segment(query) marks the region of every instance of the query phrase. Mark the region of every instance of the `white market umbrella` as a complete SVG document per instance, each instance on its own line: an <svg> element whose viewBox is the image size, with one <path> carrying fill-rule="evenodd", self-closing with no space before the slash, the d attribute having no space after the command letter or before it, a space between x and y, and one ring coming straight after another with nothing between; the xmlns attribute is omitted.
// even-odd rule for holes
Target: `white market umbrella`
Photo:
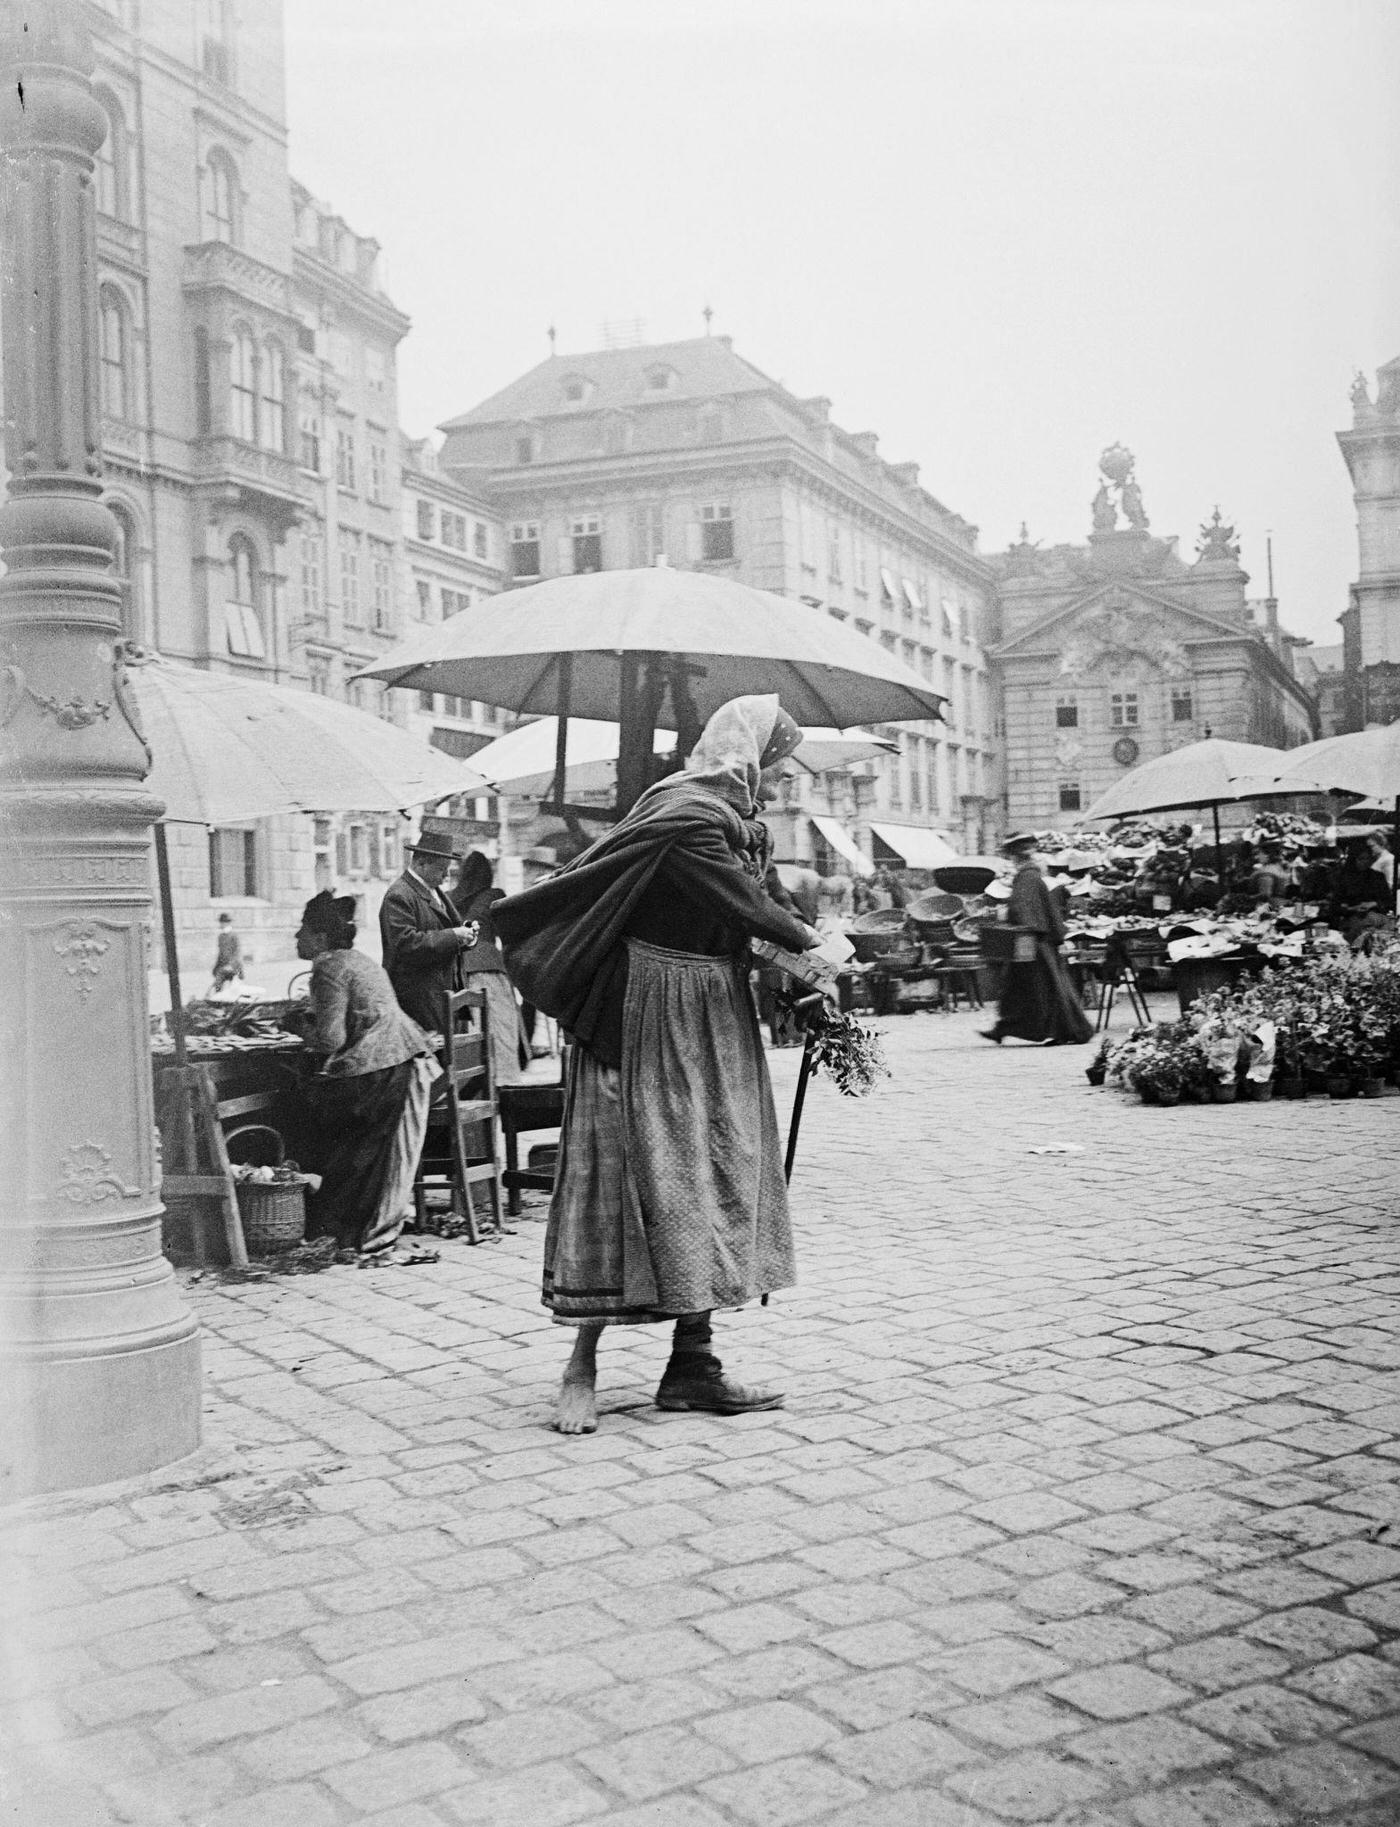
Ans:
<svg viewBox="0 0 1400 1827"><path fill-rule="evenodd" d="M544 716L498 738L472 755L472 764L503 793L529 798L547 795L554 781L557 756L559 719ZM569 794L607 792L615 788L621 729L616 722L570 717L566 731L566 787ZM804 731L803 742L791 758L814 773L839 769L897 749L897 743L859 729L848 732L821 728ZM675 737L657 730L653 744L655 754L669 754L675 746Z"/></svg>
<svg viewBox="0 0 1400 1827"><path fill-rule="evenodd" d="M362 673L407 688L469 696L523 713L611 720L621 724L618 811L626 811L648 780L654 729L675 728L687 750L711 713L727 700L750 693L775 692L798 724L846 729L865 722L938 719L944 698L893 654L840 622L797 602L714 574L657 567L560 577L482 601L399 645Z"/></svg>
<svg viewBox="0 0 1400 1827"><path fill-rule="evenodd" d="M488 794L491 786L478 770L372 714L317 694L155 659L133 665L129 674L154 762L146 785L165 802L167 821L217 825L289 812L394 811L463 794Z"/></svg>
<svg viewBox="0 0 1400 1827"><path fill-rule="evenodd" d="M153 759L146 785L166 803L154 833L177 1064L187 1063L165 828L166 821L216 825L292 812L397 811L467 793L489 793L491 785L478 772L371 714L314 694L172 663L155 654L131 663L121 689L132 693L134 711Z"/></svg>
<svg viewBox="0 0 1400 1827"><path fill-rule="evenodd" d="M1400 858L1400 723L1393 724L1323 739L1288 752L1279 773L1279 791L1293 791L1292 781L1300 777L1317 779L1329 791L1360 794L1367 801L1393 808L1392 854ZM1400 861L1396 861L1393 887L1393 907L1400 898Z"/></svg>
<svg viewBox="0 0 1400 1827"><path fill-rule="evenodd" d="M1299 774L1289 785L1280 784L1279 773L1288 756L1285 751L1261 745L1208 738L1161 755L1135 768L1096 799L1077 822L1133 816L1159 811L1209 808L1213 816L1217 859L1220 847L1219 806L1223 804L1327 790L1318 780Z"/></svg>

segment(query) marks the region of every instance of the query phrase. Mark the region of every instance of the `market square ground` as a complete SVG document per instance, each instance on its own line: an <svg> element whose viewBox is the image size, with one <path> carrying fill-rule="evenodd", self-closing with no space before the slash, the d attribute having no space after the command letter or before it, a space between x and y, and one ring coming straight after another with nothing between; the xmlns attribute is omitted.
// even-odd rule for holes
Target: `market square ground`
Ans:
<svg viewBox="0 0 1400 1827"><path fill-rule="evenodd" d="M207 1444L195 1458L144 1480L29 1505L5 1519L4 1819L22 1827L181 1822L207 1827L566 1827L987 1827L1012 1821L1119 1827L1393 1827L1400 1814L1400 1230L1395 1187L1400 1101L1151 1108L1085 1086L1086 1050L992 1049L965 1014L885 1022L894 1078L866 1104L813 1090L796 1184L802 1288L723 1322L720 1347L738 1375L787 1387L787 1409L731 1421L660 1414L649 1404L665 1345L650 1328L604 1340L599 1434L566 1443L545 1426L566 1340L538 1307L541 1224L478 1250L450 1244L438 1266L190 1288L206 1329ZM789 1102L796 1056L773 1056L781 1109Z"/></svg>

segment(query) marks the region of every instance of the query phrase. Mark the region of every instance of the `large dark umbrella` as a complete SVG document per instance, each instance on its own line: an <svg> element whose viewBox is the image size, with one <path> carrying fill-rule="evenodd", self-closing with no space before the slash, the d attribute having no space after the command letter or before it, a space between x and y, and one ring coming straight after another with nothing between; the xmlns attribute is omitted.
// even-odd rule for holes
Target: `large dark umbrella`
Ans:
<svg viewBox="0 0 1400 1827"><path fill-rule="evenodd" d="M1361 794L1366 800L1393 805L1393 853L1397 858L1392 885L1392 912L1400 903L1400 722L1324 739L1289 752L1278 773L1279 792L1298 791L1294 783L1299 778L1316 781L1331 791Z"/></svg>
<svg viewBox="0 0 1400 1827"><path fill-rule="evenodd" d="M728 699L754 692L776 692L797 723L844 729L873 722L938 719L944 698L894 655L838 621L793 601L713 574L659 567L562 577L485 600L395 647L361 675L406 688L474 698L517 711L559 717L559 763L555 779L555 804L563 811L564 744L570 715L620 723L617 810L624 813L651 779L655 728L675 728L682 753L692 746L709 715Z"/></svg>

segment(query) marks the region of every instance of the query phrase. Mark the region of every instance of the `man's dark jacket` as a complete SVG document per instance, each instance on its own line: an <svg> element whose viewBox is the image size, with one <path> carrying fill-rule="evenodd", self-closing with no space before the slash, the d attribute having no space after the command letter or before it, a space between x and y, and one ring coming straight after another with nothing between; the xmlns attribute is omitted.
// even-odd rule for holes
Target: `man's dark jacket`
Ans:
<svg viewBox="0 0 1400 1827"><path fill-rule="evenodd" d="M383 962L402 1010L425 1029L441 1032L445 1021L444 1004L449 993L459 987L458 968L461 946L455 927L458 923L425 885L406 873L398 877L387 890L379 912Z"/></svg>
<svg viewBox="0 0 1400 1827"><path fill-rule="evenodd" d="M664 783L647 794L620 824L551 878L494 904L493 915L510 975L525 1000L548 1015L607 1064L619 1064L627 969L626 939L655 879L663 870L676 903L717 915L738 938L754 933L800 951L808 936L802 924L776 906L740 858L767 839L764 828L746 820L715 794L701 789ZM670 942L677 949L691 949L679 933ZM639 936L657 937L645 928Z"/></svg>

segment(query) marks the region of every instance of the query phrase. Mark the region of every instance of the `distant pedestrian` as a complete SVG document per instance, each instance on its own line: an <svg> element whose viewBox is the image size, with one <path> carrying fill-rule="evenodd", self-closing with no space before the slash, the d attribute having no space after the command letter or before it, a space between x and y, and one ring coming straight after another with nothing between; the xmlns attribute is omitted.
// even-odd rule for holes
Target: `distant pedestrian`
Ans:
<svg viewBox="0 0 1400 1827"><path fill-rule="evenodd" d="M1008 963L995 1026L981 1035L999 1044L1009 1035L1042 1045L1083 1044L1093 1033L1059 952L1066 930L1037 862L1034 836L1025 833L1007 838L1002 851L1018 864L1007 906L1008 923L1028 933L1033 939L1034 955L1029 961Z"/></svg>
<svg viewBox="0 0 1400 1827"><path fill-rule="evenodd" d="M234 928L231 915L226 911L218 916L218 928L216 957L213 968L213 987L216 992L235 979L242 979L244 975L240 936Z"/></svg>

